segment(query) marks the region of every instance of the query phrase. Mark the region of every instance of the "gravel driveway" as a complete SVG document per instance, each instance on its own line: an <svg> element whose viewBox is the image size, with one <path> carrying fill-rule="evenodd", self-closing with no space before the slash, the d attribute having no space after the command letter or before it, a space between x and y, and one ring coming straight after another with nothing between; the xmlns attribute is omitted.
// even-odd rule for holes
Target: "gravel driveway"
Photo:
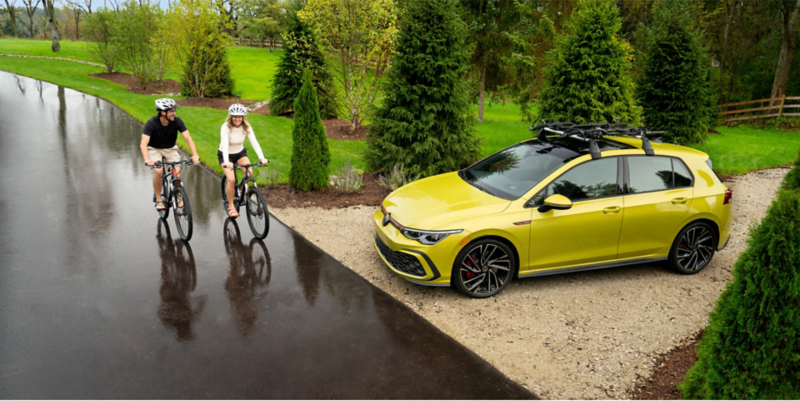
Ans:
<svg viewBox="0 0 800 401"><path fill-rule="evenodd" d="M630 398L630 393L639 379L648 377L657 356L686 341L707 325L708 315L731 275L732 266L746 246L748 227L763 217L788 169L776 168L735 177L726 183L733 189L733 228L730 243L701 273L690 276L677 275L665 264L650 264L513 281L500 295L481 300L468 298L452 288L429 288L409 283L389 271L374 249L371 218L377 207L356 207L326 210L314 208L270 210L275 216L370 282L400 300L443 331L481 356L509 377L543 398L566 399Z"/></svg>

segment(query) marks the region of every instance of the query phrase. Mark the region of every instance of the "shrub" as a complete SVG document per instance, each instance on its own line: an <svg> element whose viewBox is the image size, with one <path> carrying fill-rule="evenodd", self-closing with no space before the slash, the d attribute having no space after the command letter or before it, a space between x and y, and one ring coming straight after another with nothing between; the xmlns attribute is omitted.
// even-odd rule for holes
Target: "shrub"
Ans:
<svg viewBox="0 0 800 401"><path fill-rule="evenodd" d="M635 104L631 74L632 48L620 37L621 19L618 8L609 0L594 1L582 0L578 4L568 24L568 33L558 39L557 47L548 53L548 66L545 70L545 85L540 94L540 115L547 121L572 121L577 123L622 121L638 125L640 118L640 110Z"/></svg>
<svg viewBox="0 0 800 401"><path fill-rule="evenodd" d="M330 157L325 130L320 116L316 90L313 85L311 74L308 70L303 73L303 85L294 103L295 116L292 134L293 138L293 151L291 161L291 167L289 175L289 182L292 187L305 191L327 187L329 178L328 172Z"/></svg>
<svg viewBox="0 0 800 401"><path fill-rule="evenodd" d="M112 27L111 37L113 45L116 49L122 63L135 76L140 87L144 88L155 79L154 62L154 51L152 39L158 30L163 16L163 12L158 5L147 3L139 3L133 0L128 0L120 10Z"/></svg>
<svg viewBox="0 0 800 401"><path fill-rule="evenodd" d="M733 281L727 285L710 316L710 323L698 346L698 361L689 371L684 382L679 386L686 398L699 399L787 399L798 398L798 384L800 380L800 196L794 191L781 189L760 224L751 229L748 248L734 265Z"/></svg>
<svg viewBox="0 0 800 401"><path fill-rule="evenodd" d="M259 173L259 177L266 183L267 187L273 188L279 186L280 168L277 164L274 168L264 168L260 169Z"/></svg>
<svg viewBox="0 0 800 401"><path fill-rule="evenodd" d="M337 118L340 105L337 92L323 55L318 46L317 39L307 25L298 18L295 10L291 10L288 19L287 31L283 38L283 46L284 50L272 83L271 92L271 98L269 104L271 114L279 114L293 109L294 100L299 92L302 85L302 73L304 69L309 69L312 74L313 82L318 94L320 113L323 119ZM300 6L295 4L295 8Z"/></svg>
<svg viewBox="0 0 800 401"><path fill-rule="evenodd" d="M784 178L782 185L785 189L790 190L797 192L800 191L800 168L797 167L800 165L800 151L798 151L798 158L794 161L794 166Z"/></svg>
<svg viewBox="0 0 800 401"><path fill-rule="evenodd" d="M406 174L402 165L394 165L388 175L383 175L379 176L378 180L378 184L393 191L409 183L414 181L420 177L420 175L418 175L412 179L409 179Z"/></svg>
<svg viewBox="0 0 800 401"><path fill-rule="evenodd" d="M108 73L112 73L118 68L119 60L119 55L115 46L113 45L112 38L113 27L117 20L117 13L107 9L103 8L95 11L87 16L84 26L83 31L87 39L93 43L90 46L92 58L104 65Z"/></svg>
<svg viewBox="0 0 800 401"><path fill-rule="evenodd" d="M715 122L715 112L716 92L712 91L707 50L704 46L703 34L695 25L695 19L691 16L692 4L675 0L667 0L656 3L654 10L655 21L653 29L648 33L651 43L644 70L644 75L639 79L637 98L643 109L644 122L649 129L666 131L665 139L674 143L684 144L701 142Z"/></svg>
<svg viewBox="0 0 800 401"><path fill-rule="evenodd" d="M384 100L373 119L374 123L368 133L366 159L370 168L387 172L395 165L405 165L410 174L432 175L457 169L477 159L480 143L474 134L474 117L470 114L467 88L465 83L470 51L465 42L465 25L458 15L455 1L413 0L404 3L404 11L399 19L399 32L396 51L384 87Z"/></svg>
<svg viewBox="0 0 800 401"><path fill-rule="evenodd" d="M334 183L338 190L345 193L352 193L363 186L363 175L358 171L352 167L349 158L342 167L339 173L339 175L335 176Z"/></svg>

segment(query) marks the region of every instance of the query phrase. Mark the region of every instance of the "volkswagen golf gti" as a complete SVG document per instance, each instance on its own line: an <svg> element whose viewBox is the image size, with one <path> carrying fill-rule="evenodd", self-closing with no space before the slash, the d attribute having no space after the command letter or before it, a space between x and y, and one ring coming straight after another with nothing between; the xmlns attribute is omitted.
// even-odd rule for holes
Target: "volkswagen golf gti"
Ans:
<svg viewBox="0 0 800 401"><path fill-rule="evenodd" d="M561 130L544 127L536 139L527 140L500 151L462 170L421 179L398 189L386 197L373 217L376 231L375 246L378 253L391 270L410 282L430 286L455 286L468 296L482 298L498 294L513 279L664 261L683 274L694 274L708 266L715 252L724 249L730 237L732 191L715 175L709 155L690 148L664 143L650 143L643 129L596 130L590 126L558 125Z"/></svg>

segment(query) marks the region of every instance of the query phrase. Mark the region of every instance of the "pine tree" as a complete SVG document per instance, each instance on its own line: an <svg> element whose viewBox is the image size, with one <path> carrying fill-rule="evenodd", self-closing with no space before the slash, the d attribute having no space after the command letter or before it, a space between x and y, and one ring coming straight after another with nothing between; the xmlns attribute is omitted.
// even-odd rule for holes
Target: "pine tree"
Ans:
<svg viewBox="0 0 800 401"><path fill-rule="evenodd" d="M679 386L686 398L695 399L797 399L800 382L800 197L796 191L781 189L760 225L751 229L748 248L734 265L733 278L720 297L710 317L710 322L698 346L698 361L687 374L686 381Z"/></svg>
<svg viewBox="0 0 800 401"><path fill-rule="evenodd" d="M289 178L290 186L305 191L328 187L330 154L325 131L320 115L316 91L312 81L312 73L306 70L303 74L303 85L294 102L294 125L292 133L293 139L293 149Z"/></svg>
<svg viewBox="0 0 800 401"><path fill-rule="evenodd" d="M465 82L470 51L465 42L466 27L458 15L456 1L413 0L404 3L404 11L399 20L399 33L397 43L397 52L393 57L384 87L384 101L373 117L374 123L368 134L367 161L370 167L388 172L396 165L403 165L409 175L421 174L426 176L455 170L479 158L479 140L474 137L474 120L470 114L467 88Z"/></svg>
<svg viewBox="0 0 800 401"><path fill-rule="evenodd" d="M649 35L652 41L645 65L644 74L638 82L637 100L643 109L644 122L649 129L666 131L665 139L674 143L684 144L701 142L714 122L715 91L711 86L709 76L710 70L707 49L703 46L704 40L702 32L695 26L690 3L673 0L663 0L654 5L654 26Z"/></svg>
<svg viewBox="0 0 800 401"><path fill-rule="evenodd" d="M557 48L548 53L548 66L545 71L545 85L540 94L541 117L548 121L572 121L577 123L622 121L638 125L640 118L640 110L635 104L631 74L632 49L620 36L621 19L618 8L609 0L582 0L577 6L568 25L567 34L559 38Z"/></svg>
<svg viewBox="0 0 800 401"><path fill-rule="evenodd" d="M323 55L319 48L316 38L309 27L298 18L297 13L300 3L294 3L287 18L287 30L283 38L283 45L284 51L273 79L269 105L271 114L279 114L292 110L294 101L302 86L302 74L304 69L308 69L312 72L313 82L317 92L319 101L320 113L323 119L337 118L340 106L336 89L333 79Z"/></svg>

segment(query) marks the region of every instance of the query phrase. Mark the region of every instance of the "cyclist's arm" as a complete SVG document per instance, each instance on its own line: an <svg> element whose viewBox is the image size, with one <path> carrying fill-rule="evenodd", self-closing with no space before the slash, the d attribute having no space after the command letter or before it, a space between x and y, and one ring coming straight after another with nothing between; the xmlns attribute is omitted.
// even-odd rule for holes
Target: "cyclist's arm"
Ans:
<svg viewBox="0 0 800 401"><path fill-rule="evenodd" d="M251 144L259 158L259 160L263 162L266 159L259 144L253 131L252 130L252 126L251 126L248 134L248 138Z"/></svg>
<svg viewBox="0 0 800 401"><path fill-rule="evenodd" d="M150 160L149 154L147 149L149 144L150 138L151 137L145 134L142 134L141 140L140 143L140 149L145 162L148 166L152 166L154 163L154 161Z"/></svg>
<svg viewBox="0 0 800 401"><path fill-rule="evenodd" d="M220 135L221 141L219 150L222 154L223 158L223 167L230 166L229 153L229 130L224 123L221 127Z"/></svg>
<svg viewBox="0 0 800 401"><path fill-rule="evenodd" d="M181 132L182 137L183 136L187 143L192 153L192 160L194 164L200 163L199 162L199 157L197 153L195 145L188 130Z"/></svg>

